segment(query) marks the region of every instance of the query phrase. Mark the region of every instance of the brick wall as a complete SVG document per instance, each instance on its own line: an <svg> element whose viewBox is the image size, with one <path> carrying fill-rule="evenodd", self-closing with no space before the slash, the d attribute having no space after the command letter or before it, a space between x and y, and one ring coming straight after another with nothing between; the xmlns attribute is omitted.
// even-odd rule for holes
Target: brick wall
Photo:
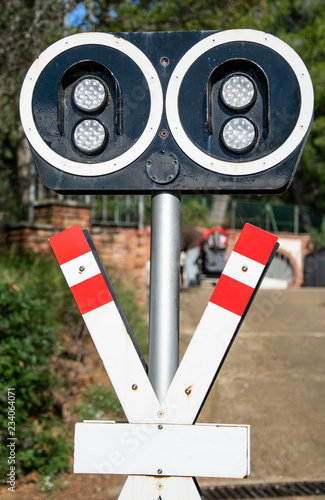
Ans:
<svg viewBox="0 0 325 500"><path fill-rule="evenodd" d="M106 269L114 269L114 273L130 282L133 287L139 290L138 296L141 302L145 296L146 288L146 264L150 257L150 227L145 227L141 232L134 228L109 228L101 226L92 227L90 210L88 206L71 201L61 202L48 200L35 206L35 215L33 224L24 223L9 227L0 234L0 243L8 249L19 248L25 248L48 255L53 255L48 239L52 235L78 223L83 229L88 229Z"/></svg>
<svg viewBox="0 0 325 500"><path fill-rule="evenodd" d="M132 228L120 228L117 230L94 228L91 232L92 238L103 262L106 268L113 268L117 275L132 281L134 285L144 289L145 285L145 274L146 264L150 257L150 227L145 227L142 231Z"/></svg>
<svg viewBox="0 0 325 500"><path fill-rule="evenodd" d="M48 200L35 206L35 222L31 225L26 223L10 227L0 234L0 243L8 248L22 247L29 248L36 252L47 254L53 254L47 239L52 235L77 223L84 229L89 230L104 265L108 270L113 268L117 275L131 282L132 286L139 291L138 295L140 300L145 296L148 282L147 263L150 257L150 227L145 227L141 232L135 228L109 228L101 226L92 227L90 210L88 206L71 201L60 202ZM311 243L309 235L296 235L289 233L280 233L280 239L281 245L279 251L284 253L291 262L294 274L293 286L300 286L303 281L303 264L304 256L311 251ZM240 230L229 230L229 238L228 253L230 253L240 233ZM292 251L293 245L300 251L295 256Z"/></svg>
<svg viewBox="0 0 325 500"><path fill-rule="evenodd" d="M63 201L60 203L59 201L45 200L45 201L36 203L34 209L34 225L36 226L40 224L50 224L55 230L57 232L61 231L76 224L80 224L83 229L91 227L91 214L89 205L79 203L72 200Z"/></svg>
<svg viewBox="0 0 325 500"><path fill-rule="evenodd" d="M288 285L291 287L301 286L303 284L304 270L304 257L312 251L313 245L309 234L298 234L281 232L276 235L279 237L279 247L278 252L286 257L292 266L293 274L293 281ZM229 236L227 253L230 254L240 234L240 230L229 229Z"/></svg>

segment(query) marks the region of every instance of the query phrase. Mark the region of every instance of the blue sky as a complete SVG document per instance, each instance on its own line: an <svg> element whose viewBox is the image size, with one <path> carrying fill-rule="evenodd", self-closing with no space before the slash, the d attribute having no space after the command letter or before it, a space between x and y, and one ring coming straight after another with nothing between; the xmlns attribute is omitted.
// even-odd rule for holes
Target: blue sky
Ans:
<svg viewBox="0 0 325 500"><path fill-rule="evenodd" d="M84 2L80 2L70 14L69 12L68 19L68 24L71 26L77 27L81 24L85 17L87 12L85 7Z"/></svg>

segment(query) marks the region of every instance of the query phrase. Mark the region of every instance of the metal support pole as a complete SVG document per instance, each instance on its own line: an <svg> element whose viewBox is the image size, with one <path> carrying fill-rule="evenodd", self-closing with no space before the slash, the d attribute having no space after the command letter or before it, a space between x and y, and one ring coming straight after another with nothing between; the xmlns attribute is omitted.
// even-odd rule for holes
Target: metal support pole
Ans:
<svg viewBox="0 0 325 500"><path fill-rule="evenodd" d="M180 277L180 213L181 199L179 193L175 194L164 192L160 192L152 196L151 245L150 270L149 332L149 378L159 400L162 401L177 370L179 359L179 299Z"/></svg>

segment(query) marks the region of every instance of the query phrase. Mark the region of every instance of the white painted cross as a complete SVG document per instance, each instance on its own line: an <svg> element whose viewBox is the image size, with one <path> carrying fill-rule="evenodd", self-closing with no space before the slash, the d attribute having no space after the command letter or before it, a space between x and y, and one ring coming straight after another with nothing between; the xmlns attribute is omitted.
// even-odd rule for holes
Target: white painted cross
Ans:
<svg viewBox="0 0 325 500"><path fill-rule="evenodd" d="M277 247L277 237L253 226L246 224L233 250L171 384L164 401L159 402L147 375L146 366L123 312L89 235L77 225L50 238L51 245L116 392L129 422L86 422L76 424L75 439L74 472L83 473L128 474L128 479L118 500L151 500L159 497L164 500L180 499L197 500L201 498L194 476L234 478L247 476L249 472L249 426L239 425L195 424L201 408L229 350L254 294Z"/></svg>

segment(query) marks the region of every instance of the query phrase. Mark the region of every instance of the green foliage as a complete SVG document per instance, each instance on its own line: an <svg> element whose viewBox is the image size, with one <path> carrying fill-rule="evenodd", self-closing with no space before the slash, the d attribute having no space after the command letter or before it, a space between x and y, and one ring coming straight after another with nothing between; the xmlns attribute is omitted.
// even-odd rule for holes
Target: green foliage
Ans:
<svg viewBox="0 0 325 500"><path fill-rule="evenodd" d="M314 247L315 250L317 250L325 247L325 225L323 225L320 229L312 228L310 232L310 234Z"/></svg>
<svg viewBox="0 0 325 500"><path fill-rule="evenodd" d="M16 477L35 471L41 475L40 485L43 490L51 490L53 478L64 471L69 470L73 439L71 432L63 424L60 410L52 394L68 383L51 368L51 359L67 352L61 344L60 333L63 329L70 330L73 337L80 315L71 293L55 261L32 255L11 254L0 256L2 275L0 287L0 469L2 473L0 481L5 481L8 470L8 388L14 388L15 398L16 473ZM82 419L125 419L124 413L114 392L102 386L95 386L87 389L83 395L83 400L78 410ZM147 355L147 324L137 304L133 290L126 287L123 281L114 280L114 285L123 308L143 353Z"/></svg>
<svg viewBox="0 0 325 500"><path fill-rule="evenodd" d="M140 349L144 357L147 357L148 353L148 322L144 316L144 312L140 309L135 296L135 291L125 284L123 280L116 277L113 280L113 285L119 300L128 322L129 322L133 333L136 339Z"/></svg>
<svg viewBox="0 0 325 500"><path fill-rule="evenodd" d="M65 3L59 0L45 0L41 2L34 0L15 0L8 2L2 2L0 27L1 31L0 44L0 117L1 124L0 131L0 164L9 163L14 164L16 158L15 149L17 145L18 117L18 103L20 90L23 80L28 68L41 51L45 49L49 44L63 36L63 24Z"/></svg>
<svg viewBox="0 0 325 500"><path fill-rule="evenodd" d="M126 0L109 2L106 0L99 0L97 3L98 8L96 14L98 21L96 29L101 29L106 25L109 31L158 31L179 30L183 31L209 29L223 29L232 25L232 26L244 16L247 12L247 3L240 0L233 0L226 3L222 0L210 1L212 0L159 0L152 2L145 0L140 1ZM256 0L251 0L250 5L252 10L261 3Z"/></svg>
<svg viewBox="0 0 325 500"><path fill-rule="evenodd" d="M312 77L315 93L315 120L297 174L290 190L280 196L287 202L307 206L314 210L325 210L325 202L322 194L325 188L324 132L325 102L325 4L323 0L254 0L248 3L243 0L218 1L206 0L159 0L152 2L145 0L125 0L109 2L105 0L98 0L96 14L98 21L95 30L120 31L194 30L220 30L236 28L250 28L269 32L287 42L303 59Z"/></svg>
<svg viewBox="0 0 325 500"><path fill-rule="evenodd" d="M83 395L81 404L77 409L81 420L125 420L126 418L119 401L115 393L100 385L94 385L86 390Z"/></svg>
<svg viewBox="0 0 325 500"><path fill-rule="evenodd" d="M208 216L212 198L207 196L182 196L181 215L181 221L182 225L191 225L206 226L208 222Z"/></svg>
<svg viewBox="0 0 325 500"><path fill-rule="evenodd" d="M117 209L118 212L118 221L121 223L129 221L131 223L138 220L138 196L134 196L130 195L127 197L122 195L118 196L110 195L112 196L95 196L95 220L100 220L103 212L103 204L106 209L107 221L112 222L115 220L114 214ZM181 208L182 224L187 225L207 225L209 210L211 206L212 197L199 195L183 195L181 201L182 201ZM144 223L150 225L151 221L151 195L144 195ZM126 200L128 198L128 203Z"/></svg>
<svg viewBox="0 0 325 500"><path fill-rule="evenodd" d="M136 224L139 216L139 195L93 195L94 211L94 220L104 224L107 220L112 226L115 222L117 225L126 223L126 225ZM144 200L144 221L146 224L150 224L151 207L151 199L150 195L142 195Z"/></svg>
<svg viewBox="0 0 325 500"><path fill-rule="evenodd" d="M88 13L79 26L70 29L70 32L90 30L108 32L172 30L221 30L235 28L249 28L267 31L279 37L295 49L305 62L313 80L315 92L315 120L293 184L288 193L281 194L282 199L317 210L325 210L324 196L320 196L325 187L324 131L325 121L325 88L324 84L325 66L325 4L323 0L251 0L248 5L246 0L180 0L109 0L86 0L84 3ZM76 1L45 0L41 2L21 0L3 3L1 28L2 32L0 44L0 164L17 165L16 150L20 140L18 110L18 98L23 79L33 59L51 43L63 36L63 21L65 12L72 10L76 5ZM15 214L20 212L15 208Z"/></svg>
<svg viewBox="0 0 325 500"><path fill-rule="evenodd" d="M67 432L63 427L57 415L51 389L57 384L57 377L50 369L50 361L58 346L58 326L55 318L60 308L60 301L66 301L63 297L57 296L57 271L52 262L30 256L15 256L1 255L0 262L2 273L2 280L0 284L0 394L1 401L0 416L0 469L4 478L8 470L8 451L7 447L8 429L8 388L14 388L15 400L16 472L17 476L36 470L41 474L46 474L52 477L68 468L70 451L67 441Z"/></svg>
<svg viewBox="0 0 325 500"><path fill-rule="evenodd" d="M72 453L72 437L59 421L55 418L48 417L44 414L40 415L42 421L38 420L32 423L28 420L19 435L19 439L17 457L21 465L21 471L25 473L36 471L44 477L54 478L61 473L68 470Z"/></svg>

